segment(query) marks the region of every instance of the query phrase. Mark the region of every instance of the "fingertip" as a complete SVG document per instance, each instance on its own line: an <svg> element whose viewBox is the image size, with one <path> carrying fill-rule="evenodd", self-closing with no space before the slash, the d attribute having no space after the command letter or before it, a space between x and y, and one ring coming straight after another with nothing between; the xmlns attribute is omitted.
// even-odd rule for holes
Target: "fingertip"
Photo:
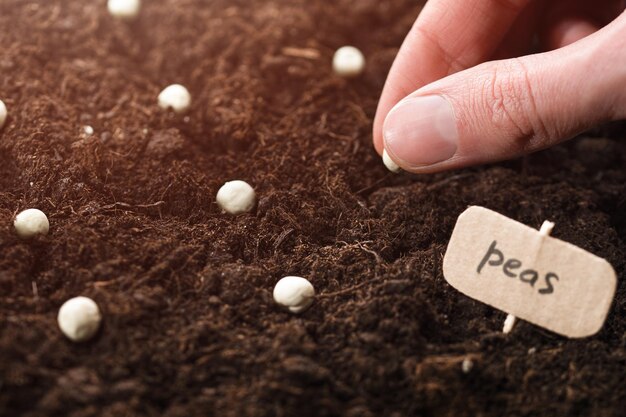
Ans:
<svg viewBox="0 0 626 417"><path fill-rule="evenodd" d="M381 93L377 107L373 123L373 142L377 153L381 156L384 149L384 141L383 128L385 120L389 112L397 103L414 90L414 85L409 83L409 88L405 88L405 82L397 75L401 70L397 69L400 65L398 57L396 57Z"/></svg>

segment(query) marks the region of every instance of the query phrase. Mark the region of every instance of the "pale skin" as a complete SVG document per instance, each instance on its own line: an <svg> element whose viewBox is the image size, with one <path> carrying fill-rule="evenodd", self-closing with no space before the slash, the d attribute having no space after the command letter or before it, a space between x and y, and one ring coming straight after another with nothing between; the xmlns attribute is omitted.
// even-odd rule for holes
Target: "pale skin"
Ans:
<svg viewBox="0 0 626 417"><path fill-rule="evenodd" d="M382 155L383 147L395 162L405 170L417 173L430 173L513 158L552 146L601 123L626 118L626 0L429 0L403 43L391 69L381 96L374 122L373 137L376 150Z"/></svg>

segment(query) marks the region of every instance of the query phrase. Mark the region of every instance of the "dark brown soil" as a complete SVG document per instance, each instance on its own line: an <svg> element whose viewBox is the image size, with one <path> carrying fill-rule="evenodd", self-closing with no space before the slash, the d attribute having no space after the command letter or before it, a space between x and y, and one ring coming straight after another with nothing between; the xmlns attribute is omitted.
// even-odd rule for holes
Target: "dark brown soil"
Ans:
<svg viewBox="0 0 626 417"><path fill-rule="evenodd" d="M560 147L520 161L432 176L389 175L371 147L371 123L381 86L398 47L420 8L415 1L241 0L145 0L140 20L129 25L108 17L104 1L1 0L0 5L0 95L11 113L0 139L0 415L5 416L350 416L622 416L626 407L626 289L621 283L605 328L594 338L570 341L523 322L507 337L499 333L505 314L458 294L443 280L440 262L457 216L469 204L483 205L537 228L545 218L557 222L554 235L610 260L623 280L626 266L626 126L620 125L598 131ZM104 313L104 325L96 340L80 345L67 342L56 326L56 313L65 299L82 294L96 299ZM313 307L299 317L276 308L270 295L276 281L287 273L309 277L320 295ZM256 212L236 218L221 214L213 199L219 186L230 179L244 179L256 187L260 200ZM28 207L39 207L51 217L51 234L32 243L19 242L11 228L13 213ZM330 71L332 51L346 43L360 47L369 59L366 75L352 82L338 79ZM156 95L166 84L184 83L194 95L193 108L185 118L157 110ZM464 375L461 362L468 356L476 365ZM95 136L88 138L80 133L83 125L94 126Z"/></svg>

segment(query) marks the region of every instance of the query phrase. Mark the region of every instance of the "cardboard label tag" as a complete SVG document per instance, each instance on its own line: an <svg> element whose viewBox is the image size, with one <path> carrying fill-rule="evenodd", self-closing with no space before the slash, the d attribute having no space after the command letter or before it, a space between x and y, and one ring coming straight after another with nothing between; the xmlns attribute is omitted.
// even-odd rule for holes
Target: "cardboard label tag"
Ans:
<svg viewBox="0 0 626 417"><path fill-rule="evenodd" d="M575 338L593 335L600 330L606 318L615 293L617 281L615 271L607 261L564 241L540 234L537 230L482 207L472 206L459 216L444 258L443 270L445 278L453 287L464 294L517 317L565 336Z"/></svg>

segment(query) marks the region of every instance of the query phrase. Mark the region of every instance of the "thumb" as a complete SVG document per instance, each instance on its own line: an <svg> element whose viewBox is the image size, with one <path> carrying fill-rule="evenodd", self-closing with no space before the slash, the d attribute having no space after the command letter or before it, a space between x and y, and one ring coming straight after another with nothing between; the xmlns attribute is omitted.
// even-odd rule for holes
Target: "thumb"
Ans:
<svg viewBox="0 0 626 417"><path fill-rule="evenodd" d="M567 47L547 53L501 61L489 62L455 74L419 89L398 103L387 115L383 128L385 150L398 165L407 170L418 173L426 173L512 158L551 146L599 123L626 117L626 12L616 21L592 35Z"/></svg>

